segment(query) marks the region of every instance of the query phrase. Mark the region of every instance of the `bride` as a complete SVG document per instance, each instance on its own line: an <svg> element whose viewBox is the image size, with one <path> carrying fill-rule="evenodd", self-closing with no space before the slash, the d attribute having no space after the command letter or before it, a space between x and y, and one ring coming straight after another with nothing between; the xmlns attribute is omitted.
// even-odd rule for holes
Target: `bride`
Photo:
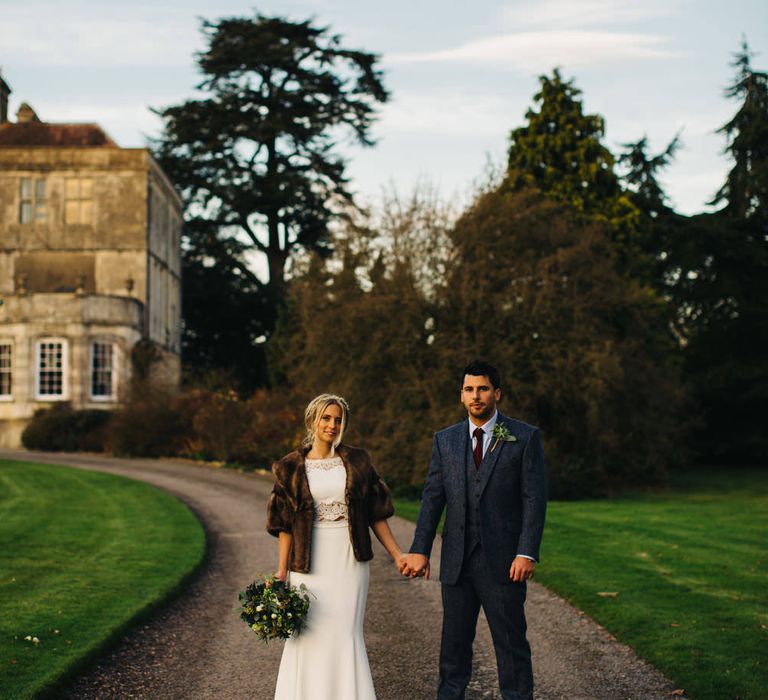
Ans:
<svg viewBox="0 0 768 700"><path fill-rule="evenodd" d="M369 562L373 557L369 526L394 560L399 572L407 571L403 554L386 521L394 512L388 489L375 470L367 451L340 443L350 414L347 403L341 396L322 394L311 401L305 411L306 437L302 446L273 464L274 486L268 505L267 531L278 538L278 577L284 580L290 575L290 585L306 584L312 596L306 627L299 636L288 639L284 646L274 700L376 700L363 634L363 621L368 590Z"/></svg>

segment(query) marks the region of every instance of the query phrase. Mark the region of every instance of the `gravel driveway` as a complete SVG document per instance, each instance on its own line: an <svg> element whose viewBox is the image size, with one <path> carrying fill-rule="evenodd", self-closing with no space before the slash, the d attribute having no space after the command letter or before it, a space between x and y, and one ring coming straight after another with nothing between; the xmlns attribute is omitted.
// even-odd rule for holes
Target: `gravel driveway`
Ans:
<svg viewBox="0 0 768 700"><path fill-rule="evenodd" d="M209 561L184 594L130 633L71 686L64 698L89 699L269 700L272 696L281 652L281 644L261 645L234 613L238 591L257 574L271 571L276 559L276 541L264 531L265 506L271 483L262 477L170 460L117 459L98 455L76 455L0 450L0 458L53 463L118 474L150 483L173 494L191 508L207 529ZM645 700L669 698L674 688L670 681L609 635L602 627L535 582L529 586L527 612L538 700ZM376 543L365 628L368 651L379 700L426 700L435 696L441 613L439 583L401 579L382 548ZM482 620L475 644L475 670L466 699L498 698L493 648L487 626ZM401 546L408 547L414 525L395 517L390 522ZM433 570L438 570L439 541L433 556Z"/></svg>

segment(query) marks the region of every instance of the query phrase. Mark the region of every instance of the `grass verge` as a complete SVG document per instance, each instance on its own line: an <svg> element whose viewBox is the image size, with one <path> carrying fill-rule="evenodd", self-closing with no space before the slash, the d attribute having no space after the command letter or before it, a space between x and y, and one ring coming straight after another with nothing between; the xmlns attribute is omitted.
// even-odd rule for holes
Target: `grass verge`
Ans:
<svg viewBox="0 0 768 700"><path fill-rule="evenodd" d="M574 502L551 502L549 508L537 580L573 603L629 645L697 700L757 700L764 697L768 683L768 532L768 472L753 469L680 474L666 491L653 494L634 494L615 499ZM419 504L397 501L397 514L414 520Z"/></svg>
<svg viewBox="0 0 768 700"><path fill-rule="evenodd" d="M28 698L48 695L83 667L88 660L121 635L144 612L168 598L204 559L206 538L200 523L185 506L168 494L146 484L118 476L58 466L0 460L0 683L0 697Z"/></svg>

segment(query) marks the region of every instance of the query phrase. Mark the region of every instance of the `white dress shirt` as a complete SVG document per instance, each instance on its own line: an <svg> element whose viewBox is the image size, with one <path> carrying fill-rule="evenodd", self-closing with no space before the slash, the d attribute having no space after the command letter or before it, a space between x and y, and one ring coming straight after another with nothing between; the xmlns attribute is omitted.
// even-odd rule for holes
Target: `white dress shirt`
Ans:
<svg viewBox="0 0 768 700"><path fill-rule="evenodd" d="M498 415L498 411L494 411L494 413L489 420L480 426L474 424L471 419L468 419L470 438L472 441L472 450L474 451L476 444L476 440L474 437L474 432L478 427L483 429L483 455L484 457L491 443L493 431L497 421Z"/></svg>
<svg viewBox="0 0 768 700"><path fill-rule="evenodd" d="M474 424L471 419L468 419L468 424L472 448L473 452L477 443L473 432L478 428L483 429L483 457L485 456L491 444L493 437L493 431L497 422L498 414L498 410L494 412L490 419L480 426ZM535 561L534 557L519 553L516 555L530 560Z"/></svg>

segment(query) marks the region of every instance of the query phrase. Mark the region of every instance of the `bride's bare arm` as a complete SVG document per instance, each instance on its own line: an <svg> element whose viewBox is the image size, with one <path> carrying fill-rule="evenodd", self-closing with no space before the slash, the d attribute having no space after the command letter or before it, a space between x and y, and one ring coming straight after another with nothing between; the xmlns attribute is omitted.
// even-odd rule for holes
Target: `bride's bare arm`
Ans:
<svg viewBox="0 0 768 700"><path fill-rule="evenodd" d="M278 562L277 577L284 581L287 577L288 571L288 564L289 554L292 546L293 536L291 533L283 532L279 532L278 549Z"/></svg>
<svg viewBox="0 0 768 700"><path fill-rule="evenodd" d="M387 520L383 519L372 523L371 527L374 533L377 538L385 548L394 561L398 569L402 572L403 568L403 553L391 530Z"/></svg>

